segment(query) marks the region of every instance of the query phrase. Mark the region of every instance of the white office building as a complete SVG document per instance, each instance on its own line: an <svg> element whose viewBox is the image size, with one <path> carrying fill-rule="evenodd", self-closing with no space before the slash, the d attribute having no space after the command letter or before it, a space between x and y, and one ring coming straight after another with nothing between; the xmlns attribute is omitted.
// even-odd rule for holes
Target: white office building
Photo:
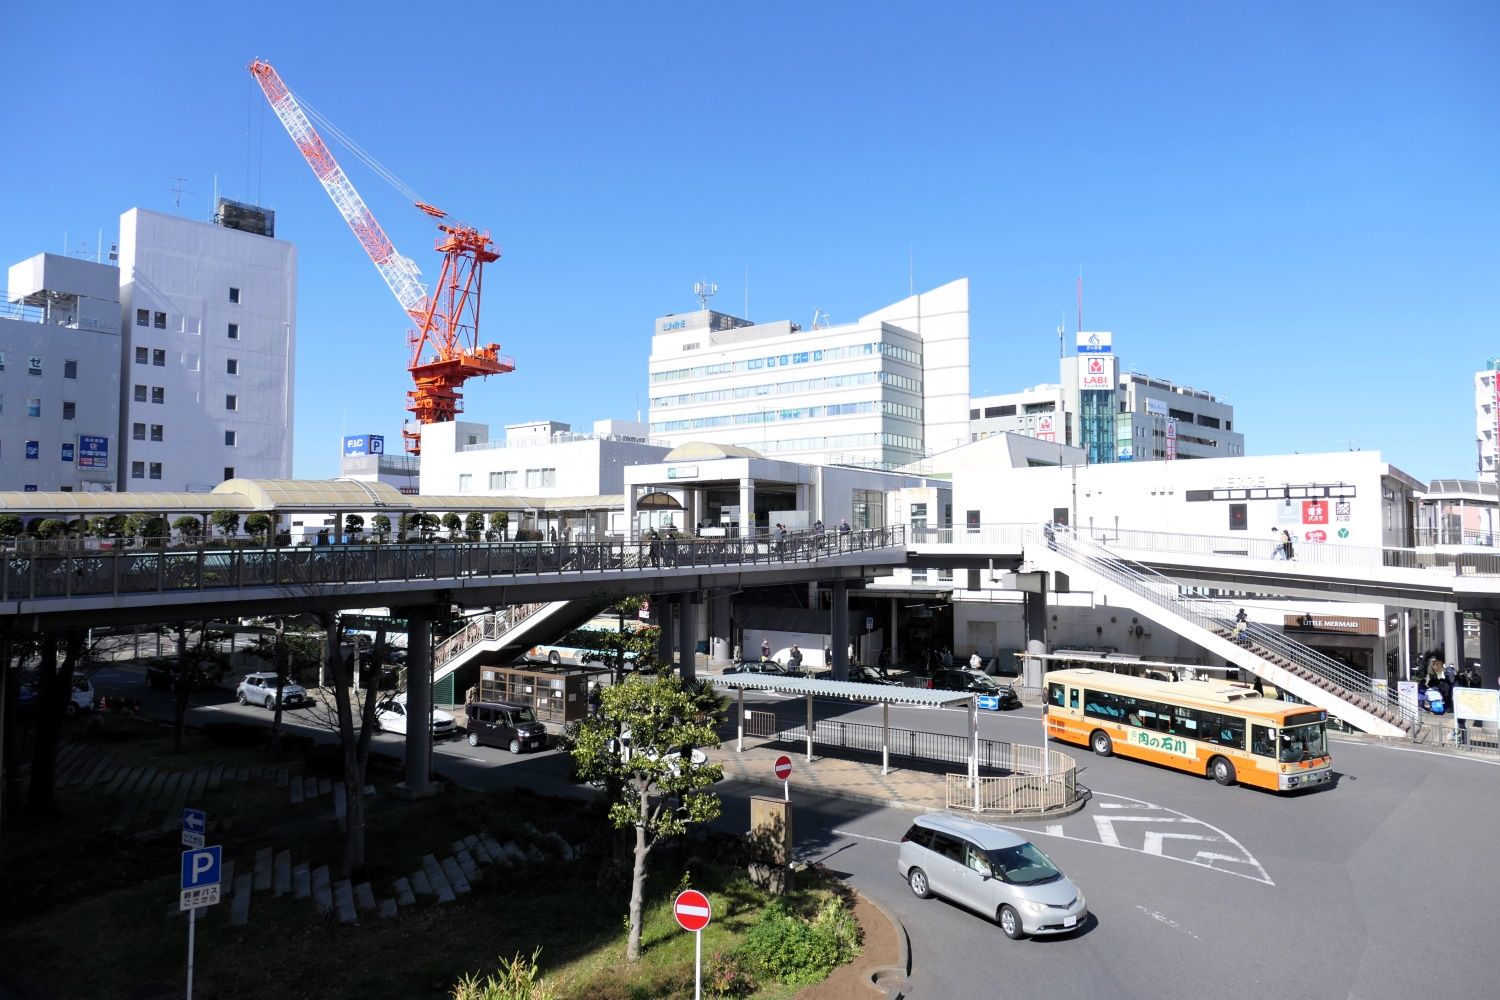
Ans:
<svg viewBox="0 0 1500 1000"><path fill-rule="evenodd" d="M115 489L119 447L119 280L115 266L50 254L40 254L9 267L7 293L0 308L0 490L35 491L109 491Z"/></svg>
<svg viewBox="0 0 1500 1000"><path fill-rule="evenodd" d="M824 465L842 464L891 469L969 440L969 312L967 279L960 279L845 323L805 329L792 321L757 323L709 310L657 318L650 353L650 437L673 446L699 440L752 449L768 458Z"/></svg>
<svg viewBox="0 0 1500 1000"><path fill-rule="evenodd" d="M1500 358L1491 358L1486 363L1486 368L1474 373L1474 403L1476 423L1476 436L1479 466L1478 471L1481 481L1492 483L1497 482L1497 442L1500 438L1496 428L1500 428Z"/></svg>
<svg viewBox="0 0 1500 1000"><path fill-rule="evenodd" d="M119 363L121 461L117 462L120 488L130 490L207 491L228 478L281 479L291 478L294 356L296 337L296 249L290 244L273 238L269 214L242 205L232 214L221 205L219 225L134 208L121 216L119 291L123 340Z"/></svg>
<svg viewBox="0 0 1500 1000"><path fill-rule="evenodd" d="M463 420L423 426L420 480L424 496L515 496L543 499L621 495L624 488L625 467L658 462L671 449L659 442L648 440L644 423L614 420L595 421L591 432L574 432L569 424L546 420L507 425L502 436L492 437L489 425Z"/></svg>

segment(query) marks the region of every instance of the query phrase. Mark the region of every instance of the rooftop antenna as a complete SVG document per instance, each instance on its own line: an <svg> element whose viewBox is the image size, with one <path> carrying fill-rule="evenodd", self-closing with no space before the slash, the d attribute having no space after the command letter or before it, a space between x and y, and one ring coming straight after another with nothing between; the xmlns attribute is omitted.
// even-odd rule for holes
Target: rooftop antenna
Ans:
<svg viewBox="0 0 1500 1000"><path fill-rule="evenodd" d="M708 310L708 300L712 297L717 294L718 289L717 284L706 281L700 281L695 283L694 288L694 295L700 300L700 309L704 310Z"/></svg>
<svg viewBox="0 0 1500 1000"><path fill-rule="evenodd" d="M909 296L914 295L914 250L909 245Z"/></svg>
<svg viewBox="0 0 1500 1000"><path fill-rule="evenodd" d="M176 184L168 190L174 194L174 205L180 214L181 206L181 199L183 194L191 194L196 193L189 190L184 187L187 178L183 177L174 177Z"/></svg>
<svg viewBox="0 0 1500 1000"><path fill-rule="evenodd" d="M827 313L819 308L815 308L814 316L811 325L813 330L820 329L828 329L831 325L831 318Z"/></svg>
<svg viewBox="0 0 1500 1000"><path fill-rule="evenodd" d="M1065 358L1064 349L1064 344L1065 322L1060 322L1057 327L1057 333L1059 340L1059 355L1060 359Z"/></svg>
<svg viewBox="0 0 1500 1000"><path fill-rule="evenodd" d="M749 267L747 262L745 268L744 301L744 309L743 318L748 320L750 315L749 308Z"/></svg>

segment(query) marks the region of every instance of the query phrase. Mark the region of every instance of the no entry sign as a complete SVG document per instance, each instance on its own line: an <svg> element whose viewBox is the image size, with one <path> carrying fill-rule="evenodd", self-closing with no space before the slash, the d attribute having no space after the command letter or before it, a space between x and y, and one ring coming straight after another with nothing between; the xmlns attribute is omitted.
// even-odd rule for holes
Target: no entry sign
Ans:
<svg viewBox="0 0 1500 1000"><path fill-rule="evenodd" d="M683 929L694 932L702 931L709 923L711 918L711 909L708 898L700 892L689 889L679 893L674 902L674 914L677 921Z"/></svg>
<svg viewBox="0 0 1500 1000"><path fill-rule="evenodd" d="M788 779L792 770L792 761L788 756L783 755L778 757L775 763L775 774L777 778L784 781Z"/></svg>

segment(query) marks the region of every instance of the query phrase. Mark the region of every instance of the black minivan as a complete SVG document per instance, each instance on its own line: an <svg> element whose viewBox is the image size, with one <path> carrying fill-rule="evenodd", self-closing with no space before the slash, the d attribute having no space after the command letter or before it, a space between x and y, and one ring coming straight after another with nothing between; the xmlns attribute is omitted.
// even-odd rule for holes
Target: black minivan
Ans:
<svg viewBox="0 0 1500 1000"><path fill-rule="evenodd" d="M482 745L506 747L511 753L520 754L523 750L534 749L538 750L546 748L547 736L545 726L538 721L532 708L503 702L478 702L465 705L467 739L470 746L477 747Z"/></svg>

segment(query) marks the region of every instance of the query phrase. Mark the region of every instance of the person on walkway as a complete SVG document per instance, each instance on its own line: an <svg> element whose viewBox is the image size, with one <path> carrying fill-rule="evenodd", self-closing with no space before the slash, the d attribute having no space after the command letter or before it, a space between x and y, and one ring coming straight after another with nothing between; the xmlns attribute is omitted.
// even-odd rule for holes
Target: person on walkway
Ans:
<svg viewBox="0 0 1500 1000"><path fill-rule="evenodd" d="M1443 698L1446 710L1450 714L1454 712L1453 697L1454 684L1457 674L1456 666L1450 662L1439 661L1437 665L1438 678L1438 687Z"/></svg>
<svg viewBox="0 0 1500 1000"><path fill-rule="evenodd" d="M1057 547L1056 544L1055 530L1053 522L1049 521L1044 523L1042 530L1047 547L1051 550L1055 551Z"/></svg>
<svg viewBox="0 0 1500 1000"><path fill-rule="evenodd" d="M839 542L839 547L843 549L848 547L849 542L852 529L846 518L841 518L838 528Z"/></svg>
<svg viewBox="0 0 1500 1000"><path fill-rule="evenodd" d="M784 523L777 523L775 527L776 533L776 551L778 559L784 559L786 542L788 535L788 529Z"/></svg>
<svg viewBox="0 0 1500 1000"><path fill-rule="evenodd" d="M973 672L983 672L984 662L978 651L975 650L969 659L969 669Z"/></svg>
<svg viewBox="0 0 1500 1000"><path fill-rule="evenodd" d="M1450 665L1448 669L1453 671L1454 675L1450 685L1450 689L1468 687L1478 687L1477 679L1472 675L1470 667L1466 664L1462 670L1457 670ZM1459 744L1467 744L1467 719L1455 716L1457 723ZM1471 679L1476 682L1471 684Z"/></svg>
<svg viewBox="0 0 1500 1000"><path fill-rule="evenodd" d="M650 561L653 568L659 568L660 564L661 548L661 539L657 530L653 528L649 533L648 538L648 549Z"/></svg>
<svg viewBox="0 0 1500 1000"><path fill-rule="evenodd" d="M1455 682L1457 686L1464 686L1474 688L1483 688L1482 678L1476 667L1471 663L1466 663L1464 668L1459 673L1459 680ZM1483 721L1475 720L1473 724L1475 729L1483 728Z"/></svg>
<svg viewBox="0 0 1500 1000"><path fill-rule="evenodd" d="M768 638L763 638L760 649L760 660L765 661L770 660L771 648Z"/></svg>
<svg viewBox="0 0 1500 1000"><path fill-rule="evenodd" d="M883 679L887 676L890 665L890 657L888 651L883 646L879 653L877 665L880 674Z"/></svg>
<svg viewBox="0 0 1500 1000"><path fill-rule="evenodd" d="M1283 528L1281 535L1284 558L1288 561L1294 560L1293 540L1289 531Z"/></svg>
<svg viewBox="0 0 1500 1000"><path fill-rule="evenodd" d="M801 672L804 656L797 643L793 643L790 648L787 659L787 667L790 672Z"/></svg>

